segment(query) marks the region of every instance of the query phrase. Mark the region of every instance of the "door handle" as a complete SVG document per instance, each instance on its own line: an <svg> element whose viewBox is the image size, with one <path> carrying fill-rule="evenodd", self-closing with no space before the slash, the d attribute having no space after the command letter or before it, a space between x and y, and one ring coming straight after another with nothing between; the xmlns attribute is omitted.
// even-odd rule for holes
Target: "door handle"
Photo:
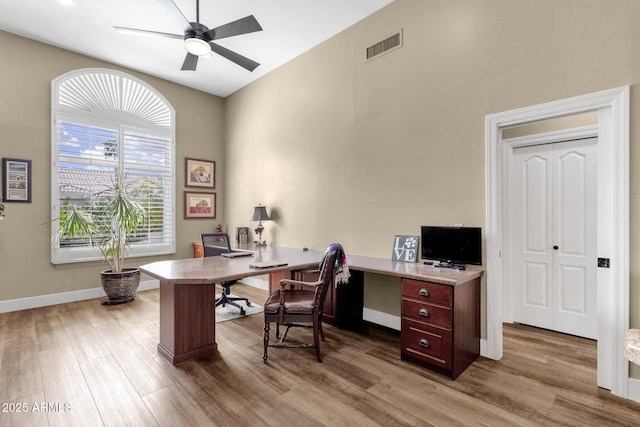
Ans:
<svg viewBox="0 0 640 427"><path fill-rule="evenodd" d="M558 250L560 248L556 245L554 245L553 248L554 250Z"/></svg>

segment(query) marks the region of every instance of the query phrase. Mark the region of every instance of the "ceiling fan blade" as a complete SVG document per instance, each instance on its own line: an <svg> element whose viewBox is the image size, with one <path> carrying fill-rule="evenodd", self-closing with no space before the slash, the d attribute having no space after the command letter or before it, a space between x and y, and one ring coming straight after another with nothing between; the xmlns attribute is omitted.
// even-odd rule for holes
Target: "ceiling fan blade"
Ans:
<svg viewBox="0 0 640 427"><path fill-rule="evenodd" d="M174 17L180 24L183 29L187 29L191 28L190 22L184 15L174 2L171 0L158 0Z"/></svg>
<svg viewBox="0 0 640 427"><path fill-rule="evenodd" d="M184 70L195 71L197 66L198 60L199 57L190 53L187 53L183 64L181 70Z"/></svg>
<svg viewBox="0 0 640 427"><path fill-rule="evenodd" d="M250 71L252 71L260 65L260 64L235 52L214 43L210 42L211 47L214 52L244 68Z"/></svg>
<svg viewBox="0 0 640 427"><path fill-rule="evenodd" d="M256 19L252 14L248 16L210 30L206 34L213 40L215 40L253 32L262 31L262 28Z"/></svg>
<svg viewBox="0 0 640 427"><path fill-rule="evenodd" d="M113 28L123 34L143 36L157 37L179 39L184 39L184 35L180 35L153 31L138 29L122 27L114 26Z"/></svg>

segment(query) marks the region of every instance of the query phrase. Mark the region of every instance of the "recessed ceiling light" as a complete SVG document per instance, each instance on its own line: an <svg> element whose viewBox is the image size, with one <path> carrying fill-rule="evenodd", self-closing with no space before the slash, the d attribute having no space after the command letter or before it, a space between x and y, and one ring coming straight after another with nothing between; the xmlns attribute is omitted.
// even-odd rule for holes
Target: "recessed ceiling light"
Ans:
<svg viewBox="0 0 640 427"><path fill-rule="evenodd" d="M63 5L70 6L74 5L76 2L76 0L57 0L58 2L59 3Z"/></svg>

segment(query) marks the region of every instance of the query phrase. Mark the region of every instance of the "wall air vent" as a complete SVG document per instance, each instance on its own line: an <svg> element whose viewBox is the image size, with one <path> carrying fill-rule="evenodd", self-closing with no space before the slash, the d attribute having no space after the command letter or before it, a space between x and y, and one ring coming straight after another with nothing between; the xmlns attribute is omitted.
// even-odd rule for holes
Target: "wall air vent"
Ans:
<svg viewBox="0 0 640 427"><path fill-rule="evenodd" d="M365 57L365 61L368 61L388 52L402 47L402 30L396 33L379 42L374 44L366 49Z"/></svg>

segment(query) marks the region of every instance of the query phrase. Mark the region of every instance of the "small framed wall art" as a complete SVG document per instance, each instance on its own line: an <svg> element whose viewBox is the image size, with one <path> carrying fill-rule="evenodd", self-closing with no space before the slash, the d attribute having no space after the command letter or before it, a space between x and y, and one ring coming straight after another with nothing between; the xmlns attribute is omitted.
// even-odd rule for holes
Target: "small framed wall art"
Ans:
<svg viewBox="0 0 640 427"><path fill-rule="evenodd" d="M3 178L2 199L6 202L31 202L31 160L27 160L7 158L3 158L2 167Z"/></svg>
<svg viewBox="0 0 640 427"><path fill-rule="evenodd" d="M202 159L185 158L185 186L190 187L197 187L209 189L215 189L215 161L201 160Z"/></svg>
<svg viewBox="0 0 640 427"><path fill-rule="evenodd" d="M412 235L397 235L394 237L394 241L392 253L392 261L412 262L416 262L417 256L418 245L419 237Z"/></svg>
<svg viewBox="0 0 640 427"><path fill-rule="evenodd" d="M184 195L185 201L184 199L185 208L184 219L208 218L206 219L216 218L216 193L205 193L185 191Z"/></svg>

